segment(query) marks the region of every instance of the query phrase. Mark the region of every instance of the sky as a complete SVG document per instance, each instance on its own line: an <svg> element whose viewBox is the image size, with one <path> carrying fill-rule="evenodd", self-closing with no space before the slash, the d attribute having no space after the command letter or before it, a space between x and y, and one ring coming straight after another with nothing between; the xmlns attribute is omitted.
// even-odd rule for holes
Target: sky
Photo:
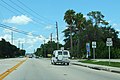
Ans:
<svg viewBox="0 0 120 80"><path fill-rule="evenodd" d="M105 17L104 19L108 21L112 27L119 31L120 31L120 4L120 0L114 0L116 1L110 0L0 0L0 24L3 24L11 27L15 30L17 30L23 32L28 32L26 33L30 35L27 35L13 31L12 32L11 30L0 27L0 39L3 38L7 41L9 41L10 42L18 47L22 48L22 43L23 45L23 49L25 49L27 53L33 53L40 45L44 43L44 39L46 44L50 39L50 35L52 32L53 36L53 40L56 41L56 20L58 23L59 35L59 39L60 43L64 44L63 38L64 40L64 34L61 32L66 28L67 24L64 22L63 17L64 19L64 14L68 9L72 9L77 13L81 12L82 14L83 12L84 16L88 15L86 14L92 11L101 11L101 12ZM12 42L11 37L11 33L13 32L13 43ZM34 34L36 35L33 35Z"/></svg>

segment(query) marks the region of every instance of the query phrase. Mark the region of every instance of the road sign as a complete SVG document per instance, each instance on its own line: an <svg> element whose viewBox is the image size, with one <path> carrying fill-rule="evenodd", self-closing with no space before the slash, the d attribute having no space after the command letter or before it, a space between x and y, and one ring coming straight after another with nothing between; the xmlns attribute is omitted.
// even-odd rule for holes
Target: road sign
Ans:
<svg viewBox="0 0 120 80"><path fill-rule="evenodd" d="M87 52L91 53L90 52L90 43L86 43L86 48Z"/></svg>
<svg viewBox="0 0 120 80"><path fill-rule="evenodd" d="M109 47L109 66L110 64L110 46L112 46L113 45L112 38L107 38L106 45L107 46Z"/></svg>
<svg viewBox="0 0 120 80"><path fill-rule="evenodd" d="M107 38L106 45L107 46L112 46L113 45L112 38Z"/></svg>
<svg viewBox="0 0 120 80"><path fill-rule="evenodd" d="M93 59L95 59L95 54L96 42L94 41L92 42L93 54Z"/></svg>
<svg viewBox="0 0 120 80"><path fill-rule="evenodd" d="M64 47L61 47L61 50L64 50Z"/></svg>
<svg viewBox="0 0 120 80"><path fill-rule="evenodd" d="M113 42L111 41L106 41L106 46L113 46Z"/></svg>
<svg viewBox="0 0 120 80"><path fill-rule="evenodd" d="M92 48L96 48L96 42L94 42L96 41L92 42Z"/></svg>
<svg viewBox="0 0 120 80"><path fill-rule="evenodd" d="M107 41L112 41L112 38L107 38Z"/></svg>

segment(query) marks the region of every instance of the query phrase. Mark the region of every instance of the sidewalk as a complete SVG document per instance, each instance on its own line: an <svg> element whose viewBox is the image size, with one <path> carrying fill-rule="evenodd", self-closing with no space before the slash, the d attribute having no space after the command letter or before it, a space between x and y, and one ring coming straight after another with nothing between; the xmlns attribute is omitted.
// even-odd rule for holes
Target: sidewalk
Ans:
<svg viewBox="0 0 120 80"><path fill-rule="evenodd" d="M90 69L102 70L111 72L118 73L120 74L120 68L107 66L99 65L91 64L78 62L78 60L71 60L71 64L85 67L92 68Z"/></svg>

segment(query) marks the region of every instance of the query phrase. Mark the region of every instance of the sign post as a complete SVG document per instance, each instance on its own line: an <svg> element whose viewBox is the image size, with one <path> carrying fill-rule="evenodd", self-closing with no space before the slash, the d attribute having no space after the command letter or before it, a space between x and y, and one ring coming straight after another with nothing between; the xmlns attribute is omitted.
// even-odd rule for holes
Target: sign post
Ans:
<svg viewBox="0 0 120 80"><path fill-rule="evenodd" d="M113 45L112 38L107 38L106 45L107 46L109 47L109 66L110 64L110 46L112 46Z"/></svg>
<svg viewBox="0 0 120 80"><path fill-rule="evenodd" d="M96 42L94 41L92 42L93 54L93 59L95 59L95 54Z"/></svg>

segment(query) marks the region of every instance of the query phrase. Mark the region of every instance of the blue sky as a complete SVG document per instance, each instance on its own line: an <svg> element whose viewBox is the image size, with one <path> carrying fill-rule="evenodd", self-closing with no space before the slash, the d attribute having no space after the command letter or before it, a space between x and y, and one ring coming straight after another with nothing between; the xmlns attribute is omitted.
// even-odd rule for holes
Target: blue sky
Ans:
<svg viewBox="0 0 120 80"><path fill-rule="evenodd" d="M45 38L46 42L50 39L50 33L53 33L53 38L57 38L56 37L56 30L55 25L56 21L58 22L59 30L59 35L60 43L64 44L63 40L64 38L64 36L62 32L65 28L66 24L63 19L64 15L64 14L68 9L72 9L76 11L76 12L80 12L84 14L86 16L87 13L91 11L101 11L104 16L105 16L105 20L107 20L116 30L120 30L120 10L119 12L120 7L119 2L120 4L120 0L114 0L116 1L110 0L0 0L0 23L11 26L12 27L16 29L22 30L27 32L31 35L33 33L39 35L40 35L41 38L34 36L30 36L15 32L13 32L14 38L14 45L18 46L19 42L18 44L19 40L22 45L23 42L24 46L24 49L26 49L27 53L32 53L38 46L39 48ZM5 38L6 40L11 42L11 31L3 28L0 28L0 38ZM31 9L35 11L33 12L21 4L20 2L21 2ZM13 8L9 7L12 6ZM57 39L53 39L55 40ZM11 6L8 6L9 5ZM21 7L18 7L19 6ZM37 13L34 13L35 12Z"/></svg>

